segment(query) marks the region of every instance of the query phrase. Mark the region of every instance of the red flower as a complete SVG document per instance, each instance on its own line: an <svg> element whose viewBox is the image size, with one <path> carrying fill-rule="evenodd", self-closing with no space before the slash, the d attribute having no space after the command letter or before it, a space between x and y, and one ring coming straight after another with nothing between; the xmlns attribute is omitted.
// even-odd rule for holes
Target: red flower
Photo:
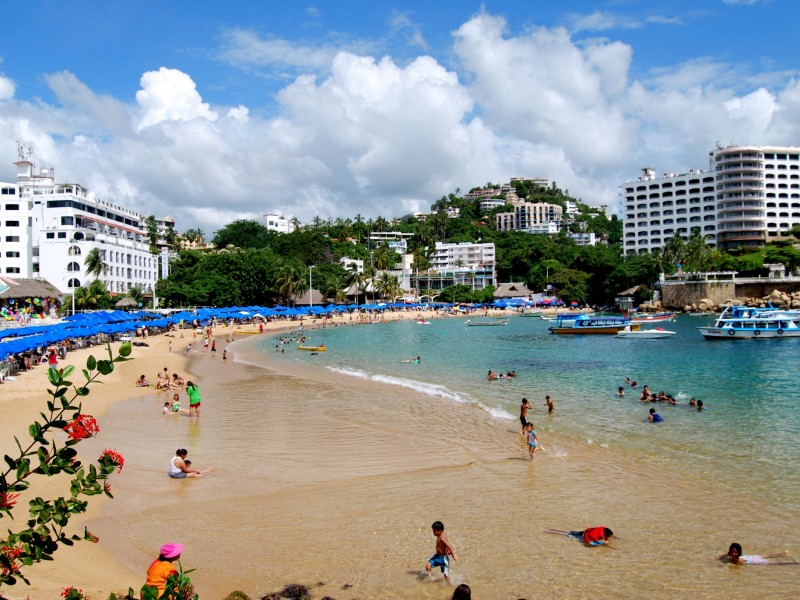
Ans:
<svg viewBox="0 0 800 600"><path fill-rule="evenodd" d="M96 420L92 416L88 415L79 414L63 429L67 433L69 437L75 440L82 440L93 436L99 433L99 427Z"/></svg>
<svg viewBox="0 0 800 600"><path fill-rule="evenodd" d="M68 600L78 600L89 599L84 594L82 589L77 589L72 586L64 589L61 594L62 597Z"/></svg>
<svg viewBox="0 0 800 600"><path fill-rule="evenodd" d="M109 449L105 449L102 453L99 460L107 459L114 465L118 467L118 472L121 472L122 468L124 464L124 457L120 454L114 450Z"/></svg>
<svg viewBox="0 0 800 600"><path fill-rule="evenodd" d="M8 509L12 507L16 504L16 499L21 494L13 494L6 492L0 493L0 509Z"/></svg>
<svg viewBox="0 0 800 600"><path fill-rule="evenodd" d="M14 573L19 571L18 565L14 564L19 558L21 552L20 548L3 546L4 547L0 547L0 551L12 564L10 569L3 567L0 570L0 574L5 575L9 574L9 572Z"/></svg>

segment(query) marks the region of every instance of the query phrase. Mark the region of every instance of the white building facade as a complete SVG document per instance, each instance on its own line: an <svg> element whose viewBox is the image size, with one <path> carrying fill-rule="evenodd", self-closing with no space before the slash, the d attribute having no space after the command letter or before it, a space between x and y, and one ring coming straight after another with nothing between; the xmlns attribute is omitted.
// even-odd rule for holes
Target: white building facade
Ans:
<svg viewBox="0 0 800 600"><path fill-rule="evenodd" d="M267 229L273 231L286 234L291 233L292 229L290 220L282 216L274 214L266 214L262 216L262 221Z"/></svg>
<svg viewBox="0 0 800 600"><path fill-rule="evenodd" d="M496 258L494 243L446 243L436 242L432 263L432 268L440 278L452 280L452 284L460 284L469 285L475 289L481 289L495 284L496 278L495 274Z"/></svg>
<svg viewBox="0 0 800 600"><path fill-rule="evenodd" d="M92 249L98 248L109 270L98 278L105 283L110 293L125 293L135 286L149 293L154 287L157 274L157 257L150 253L144 215L99 199L90 191L78 184L56 184L52 168L38 171L31 159L30 150L20 145L17 183L0 183L0 238L3 242L0 258L0 272L11 276L43 278L65 293L90 282L93 277L86 274L84 260Z"/></svg>
<svg viewBox="0 0 800 600"><path fill-rule="evenodd" d="M713 150L709 154L709 170L694 170L682 174L666 173L657 178L653 169L645 168L638 180L625 182L622 186L625 211L623 242L625 254L647 253L662 247L676 233L687 241L696 227L710 245L725 249L741 246L759 246L789 232L795 224L800 224L800 147L732 146Z"/></svg>
<svg viewBox="0 0 800 600"><path fill-rule="evenodd" d="M548 230L554 229L556 233L561 227L563 215L563 209L559 205L547 203L534 203L518 200L508 202L514 206L514 212L504 212L495 214L497 230L502 231L521 231L529 233L541 233L544 227Z"/></svg>

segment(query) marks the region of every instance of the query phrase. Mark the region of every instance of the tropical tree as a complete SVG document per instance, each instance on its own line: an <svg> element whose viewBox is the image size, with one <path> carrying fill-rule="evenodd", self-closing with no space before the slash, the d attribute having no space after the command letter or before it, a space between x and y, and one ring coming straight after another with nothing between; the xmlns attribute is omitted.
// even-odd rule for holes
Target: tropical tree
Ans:
<svg viewBox="0 0 800 600"><path fill-rule="evenodd" d="M157 245L159 237L157 220L153 214L147 217L145 221L147 236L149 243L151 253L157 253L158 250Z"/></svg>
<svg viewBox="0 0 800 600"><path fill-rule="evenodd" d="M217 247L222 248L231 245L244 249L249 248L264 248L269 247L277 233L269 230L265 225L253 220L240 219L228 224L217 232L211 242Z"/></svg>
<svg viewBox="0 0 800 600"><path fill-rule="evenodd" d="M348 268L349 270L347 278L347 285L355 290L356 300L356 304L358 304L358 297L360 293L364 293L369 280L368 276L364 272L359 271L355 263L351 263Z"/></svg>
<svg viewBox="0 0 800 600"><path fill-rule="evenodd" d="M113 299L106 288L105 284L97 278L85 287L80 287L74 290L76 308L97 310L102 309L112 308L114 303Z"/></svg>
<svg viewBox="0 0 800 600"><path fill-rule="evenodd" d="M93 248L88 252L84 261L84 265L86 269L87 274L95 277L96 281L101 275L105 275L108 271L109 267L105 260L104 252L97 248Z"/></svg>
<svg viewBox="0 0 800 600"><path fill-rule="evenodd" d="M190 228L184 232L183 237L185 239L191 243L205 243L205 234L201 229L197 228Z"/></svg>
<svg viewBox="0 0 800 600"><path fill-rule="evenodd" d="M298 286L302 284L303 277L296 265L292 261L284 260L279 263L274 275L272 282L278 293L285 301L289 302L294 296Z"/></svg>

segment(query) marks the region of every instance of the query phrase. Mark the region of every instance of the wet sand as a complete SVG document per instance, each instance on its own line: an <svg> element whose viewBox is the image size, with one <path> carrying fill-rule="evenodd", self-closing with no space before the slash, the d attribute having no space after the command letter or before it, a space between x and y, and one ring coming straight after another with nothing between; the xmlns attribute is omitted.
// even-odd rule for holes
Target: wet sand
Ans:
<svg viewBox="0 0 800 600"><path fill-rule="evenodd" d="M315 586L315 598L449 598L452 591L440 582L421 581L418 575L434 548L430 524L441 519L460 558L453 566L453 580L471 584L475 598L647 598L791 597L799 567L733 568L712 560L731 541L740 541L748 554L798 548L791 525L799 516L748 510L747 490L733 491L666 472L652 473L633 457L555 437L541 440L547 451L530 464L516 422L497 421L479 409L388 385L351 378L307 365L273 361L254 350L255 339L232 346L238 362L220 360L224 333L217 331L218 356L196 353L188 368L204 393L201 419L159 415L164 395L132 390L120 379L117 393L131 398L108 406L99 438L86 443L88 451L114 446L126 455L125 470L111 481L117 497L92 513L88 528L101 536L101 544L58 550L55 563L33 573L34 588L16 586L7 597L51 598L69 583L101 597L130 587L138 588L155 549L167 540L185 542L184 567L198 569L191 575L202 598L220 598L235 588L257 597L292 582ZM587 548L572 540L543 533L548 528L574 529L610 525L622 538L610 548ZM214 464L214 477L174 482L165 476L168 461L177 447L187 447L198 469ZM123 367L153 375L169 356L157 342L140 359Z"/></svg>

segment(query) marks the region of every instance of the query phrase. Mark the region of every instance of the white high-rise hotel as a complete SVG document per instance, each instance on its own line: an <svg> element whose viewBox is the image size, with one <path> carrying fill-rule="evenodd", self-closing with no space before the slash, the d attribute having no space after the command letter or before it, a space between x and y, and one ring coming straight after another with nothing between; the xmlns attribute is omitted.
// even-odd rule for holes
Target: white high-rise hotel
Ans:
<svg viewBox="0 0 800 600"><path fill-rule="evenodd" d="M657 178L653 169L645 168L640 178L622 184L625 211L624 228L624 254L644 253L663 247L676 232L685 239L689 238L694 228L698 228L710 245L725 249L741 246L761 246L771 239L784 235L800 222L800 147L730 146L709 152L709 171L695 170L681 174L666 174Z"/></svg>
<svg viewBox="0 0 800 600"><path fill-rule="evenodd" d="M0 183L0 274L15 278L43 278L65 293L91 282L83 263L89 251L95 248L100 250L109 271L99 277L112 293L124 293L136 286L145 291L151 291L156 281L157 257L150 253L144 215L99 199L82 185L71 183L55 183L53 169L43 169L37 171L32 159L30 146L19 145L17 183Z"/></svg>

